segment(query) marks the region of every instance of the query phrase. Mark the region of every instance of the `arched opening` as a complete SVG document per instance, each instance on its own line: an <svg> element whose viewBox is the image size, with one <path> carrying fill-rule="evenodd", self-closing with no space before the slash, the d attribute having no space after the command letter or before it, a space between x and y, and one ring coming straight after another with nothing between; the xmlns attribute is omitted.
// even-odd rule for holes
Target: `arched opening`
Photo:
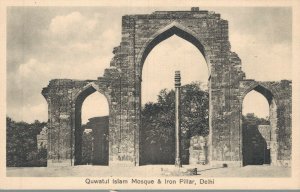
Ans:
<svg viewBox="0 0 300 192"><path fill-rule="evenodd" d="M143 66L147 57L153 48L160 43L165 40L174 35L176 35L181 38L189 42L195 46L201 53L205 59L206 60L205 48L204 47L201 43L196 37L193 32L185 28L180 25L174 24L170 25L172 26L168 26L164 29L161 29L164 31L158 31L157 34L153 35L142 49L141 53L138 58L138 61L141 65L141 69L140 67L141 72L143 70ZM208 66L208 70L210 70L209 65Z"/></svg>
<svg viewBox="0 0 300 192"><path fill-rule="evenodd" d="M109 106L107 100L104 95L100 93L92 86L90 86L77 96L75 104L75 126L74 135L75 139L74 148L74 156L75 160L74 165L84 165L88 164L97 165L108 165L108 149L109 145L108 141L109 127Z"/></svg>
<svg viewBox="0 0 300 192"><path fill-rule="evenodd" d="M182 113L181 155L183 164L196 163L194 164L208 162L204 150L207 150L207 137L209 130L208 119L209 107L209 97L208 88L209 70L204 55L204 48L196 38L185 31L174 26L157 35L149 42L142 55L141 72L141 108L140 145L140 152L139 159L140 165L151 164L174 164L175 160L175 120L174 77L175 70L181 70L182 86L181 91L182 95L181 102L186 107L182 107Z"/></svg>
<svg viewBox="0 0 300 192"><path fill-rule="evenodd" d="M247 93L243 100L242 113L243 113L242 120L242 146L243 166L250 165L262 165L271 164L271 159L276 159L275 155L277 150L276 149L276 135L275 131L276 123L276 105L274 99L274 97L271 92L262 86L258 85L256 87Z"/></svg>

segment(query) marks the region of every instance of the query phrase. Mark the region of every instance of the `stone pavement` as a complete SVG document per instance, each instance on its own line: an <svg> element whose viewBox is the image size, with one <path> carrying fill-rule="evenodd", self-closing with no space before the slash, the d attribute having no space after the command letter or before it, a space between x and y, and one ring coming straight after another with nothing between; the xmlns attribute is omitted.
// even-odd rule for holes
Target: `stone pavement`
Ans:
<svg viewBox="0 0 300 192"><path fill-rule="evenodd" d="M7 176L10 177L88 177L86 176L103 177L115 176L126 177L145 177L162 176L161 168L171 168L175 165L150 165L135 167L118 167L100 166L80 165L82 166L64 167L35 167L31 168L27 167L21 167L7 168ZM189 177L289 177L291 174L291 168L285 167L278 167L265 165L257 166L233 167L228 167L226 168L220 167L198 166L186 165L185 168L197 168L197 175Z"/></svg>

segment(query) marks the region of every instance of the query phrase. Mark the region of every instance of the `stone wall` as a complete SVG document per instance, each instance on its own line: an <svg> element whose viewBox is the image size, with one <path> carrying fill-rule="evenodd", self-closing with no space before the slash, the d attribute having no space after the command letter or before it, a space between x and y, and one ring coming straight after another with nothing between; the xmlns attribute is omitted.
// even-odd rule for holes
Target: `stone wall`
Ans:
<svg viewBox="0 0 300 192"><path fill-rule="evenodd" d="M42 149L43 148L47 149L48 137L48 128L46 127L44 127L40 133L40 134L37 135L37 146L38 150Z"/></svg>
<svg viewBox="0 0 300 192"><path fill-rule="evenodd" d="M109 120L108 116L103 116L105 117L98 117L90 118L88 123L87 123L85 127L89 129L92 129L93 140L92 149L93 154L92 155L92 164L95 165L108 165L108 159L109 159L108 155L108 151L109 147L108 143L109 135L108 137L109 129Z"/></svg>
<svg viewBox="0 0 300 192"><path fill-rule="evenodd" d="M198 164L206 165L208 162L208 145L207 138L202 136L194 136L190 139L189 156L189 164L193 165Z"/></svg>
<svg viewBox="0 0 300 192"><path fill-rule="evenodd" d="M271 136L271 129L270 125L258 125L258 130L266 142L267 146L267 148L270 148Z"/></svg>

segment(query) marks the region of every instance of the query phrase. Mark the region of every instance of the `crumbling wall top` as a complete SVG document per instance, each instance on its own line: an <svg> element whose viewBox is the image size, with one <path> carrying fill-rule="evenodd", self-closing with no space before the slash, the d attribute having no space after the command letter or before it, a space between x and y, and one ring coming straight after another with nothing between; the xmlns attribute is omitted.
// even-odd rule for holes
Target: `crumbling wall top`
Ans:
<svg viewBox="0 0 300 192"><path fill-rule="evenodd" d="M156 11L150 14L141 14L129 15L125 15L121 18L124 20L129 19L134 19L187 19L198 18L196 19L202 18L219 19L221 18L220 14L216 13L212 11L202 10L199 9L199 7L192 7L191 10L181 11Z"/></svg>

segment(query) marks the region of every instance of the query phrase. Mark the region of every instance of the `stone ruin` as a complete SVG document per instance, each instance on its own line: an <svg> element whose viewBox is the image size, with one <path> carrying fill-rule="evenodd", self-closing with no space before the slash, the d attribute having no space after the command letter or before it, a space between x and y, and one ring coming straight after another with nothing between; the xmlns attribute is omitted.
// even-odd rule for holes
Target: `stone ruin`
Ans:
<svg viewBox="0 0 300 192"><path fill-rule="evenodd" d="M195 8L190 11L157 11L151 14L129 15L122 16L122 39L120 45L113 49L114 56L111 61L109 68L105 69L104 75L95 80L52 79L47 87L42 90L42 94L46 98L48 105L49 128L48 133L48 166L73 166L80 157L80 151L81 109L83 101L91 94L97 91L105 96L109 104L109 157L108 162L109 166L117 165L128 166L140 166L140 138L141 112L141 92L142 70L144 62L147 56L156 45L173 35L176 35L193 44L204 57L207 63L209 74L209 127L208 150L207 161L209 165L227 164L229 166L243 166L243 153L242 105L245 95L253 90L262 94L268 101L270 108L270 164L278 166L291 165L291 122L292 104L291 100L292 84L289 80L263 82L245 78L245 74L241 69L241 60L236 53L232 52L228 36L228 21L221 18L220 14Z"/></svg>
<svg viewBox="0 0 300 192"><path fill-rule="evenodd" d="M43 149L47 149L48 137L48 129L47 127L43 127L41 131L37 136L37 149L39 150L45 148Z"/></svg>
<svg viewBox="0 0 300 192"><path fill-rule="evenodd" d="M108 130L109 124L109 120L108 116L103 116L101 117L96 117L90 118L86 125L82 127L84 128L83 129L91 129L92 131L92 138L93 136L92 145L92 164L95 165L108 165L108 134L109 128ZM80 153L83 151L79 150L77 151ZM80 164L80 160L78 160L78 164Z"/></svg>

